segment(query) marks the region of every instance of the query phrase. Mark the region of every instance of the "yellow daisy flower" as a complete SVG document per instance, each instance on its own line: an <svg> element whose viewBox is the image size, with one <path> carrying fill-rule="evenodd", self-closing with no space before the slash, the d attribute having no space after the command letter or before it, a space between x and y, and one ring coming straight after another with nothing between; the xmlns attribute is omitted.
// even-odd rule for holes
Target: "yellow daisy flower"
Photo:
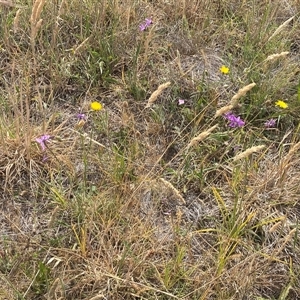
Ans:
<svg viewBox="0 0 300 300"><path fill-rule="evenodd" d="M90 108L95 111L98 111L102 109L103 108L102 104L96 101L95 101L90 104Z"/></svg>
<svg viewBox="0 0 300 300"><path fill-rule="evenodd" d="M227 66L223 65L222 65L220 69L220 72L223 74L228 74L230 70L229 69Z"/></svg>
<svg viewBox="0 0 300 300"><path fill-rule="evenodd" d="M277 100L279 101L275 102L275 105L279 107L284 109L288 108L288 104L282 100Z"/></svg>

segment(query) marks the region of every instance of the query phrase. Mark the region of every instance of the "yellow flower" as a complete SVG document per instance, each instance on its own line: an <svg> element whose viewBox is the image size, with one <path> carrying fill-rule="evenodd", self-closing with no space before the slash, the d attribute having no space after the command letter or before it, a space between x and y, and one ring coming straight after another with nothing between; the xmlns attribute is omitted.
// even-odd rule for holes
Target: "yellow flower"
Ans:
<svg viewBox="0 0 300 300"><path fill-rule="evenodd" d="M97 111L101 110L102 108L102 104L96 101L95 101L91 103L90 106L92 110Z"/></svg>
<svg viewBox="0 0 300 300"><path fill-rule="evenodd" d="M224 74L228 74L230 70L229 69L227 66L223 65L222 65L220 69L220 72Z"/></svg>
<svg viewBox="0 0 300 300"><path fill-rule="evenodd" d="M280 107L281 108L285 109L286 108L288 107L288 104L282 100L277 100L279 101L275 102L275 105Z"/></svg>

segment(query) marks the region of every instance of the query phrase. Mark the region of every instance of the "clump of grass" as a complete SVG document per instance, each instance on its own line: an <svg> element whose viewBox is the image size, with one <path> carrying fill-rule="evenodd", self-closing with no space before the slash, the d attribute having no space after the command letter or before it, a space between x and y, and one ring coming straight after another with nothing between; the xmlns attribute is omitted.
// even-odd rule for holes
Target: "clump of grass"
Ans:
<svg viewBox="0 0 300 300"><path fill-rule="evenodd" d="M0 265L2 290L0 297L17 299L296 299L300 289L300 245L298 237L299 151L298 104L299 96L297 42L300 30L297 20L297 0L264 2L254 0L251 6L235 0L219 3L208 1L121 1L103 1L95 6L93 1L61 1L58 6L43 0L36 0L29 4L21 1L18 5L0 0L1 17L0 24L0 103L1 109L0 128L1 228L1 248Z"/></svg>

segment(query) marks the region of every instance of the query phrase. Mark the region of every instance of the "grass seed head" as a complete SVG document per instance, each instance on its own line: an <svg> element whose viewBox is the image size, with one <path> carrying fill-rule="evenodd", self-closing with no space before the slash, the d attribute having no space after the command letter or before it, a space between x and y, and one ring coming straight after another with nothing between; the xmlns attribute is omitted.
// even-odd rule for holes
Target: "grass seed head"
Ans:
<svg viewBox="0 0 300 300"><path fill-rule="evenodd" d="M247 149L241 153L237 155L233 158L233 161L241 160L242 159L248 157L253 153L259 152L260 151L266 147L265 145L261 145L257 146L254 146L250 148Z"/></svg>
<svg viewBox="0 0 300 300"><path fill-rule="evenodd" d="M201 141L202 141L208 137L214 129L218 127L218 125L215 125L213 126L207 130L201 133L196 137L192 139L190 143L188 144L187 148L189 148L197 144Z"/></svg>
<svg viewBox="0 0 300 300"><path fill-rule="evenodd" d="M293 16L287 20L277 28L273 34L269 37L268 41L269 41L274 37L279 34L282 30L284 30L287 26L294 18L294 16Z"/></svg>
<svg viewBox="0 0 300 300"><path fill-rule="evenodd" d="M174 194L177 198L182 204L186 204L186 202L179 191L173 186L173 184L163 178L160 178L160 181L167 187L172 191L173 191Z"/></svg>
<svg viewBox="0 0 300 300"><path fill-rule="evenodd" d="M238 104L238 100L242 97L256 85L256 83L252 83L248 85L243 87L244 88L239 89L239 91L232 97L231 102L230 102L233 107L236 107Z"/></svg>
<svg viewBox="0 0 300 300"><path fill-rule="evenodd" d="M266 62L271 61L284 57L286 57L289 53L288 51L284 51L284 52L273 54L268 56L266 60L264 61Z"/></svg>
<svg viewBox="0 0 300 300"><path fill-rule="evenodd" d="M147 108L151 107L152 105L162 93L163 91L171 85L171 82L166 82L166 83L159 85L159 86L156 91L153 92L148 100L146 107Z"/></svg>
<svg viewBox="0 0 300 300"><path fill-rule="evenodd" d="M231 104L228 105L223 107L216 111L215 116L215 118L221 116L230 111L235 107Z"/></svg>

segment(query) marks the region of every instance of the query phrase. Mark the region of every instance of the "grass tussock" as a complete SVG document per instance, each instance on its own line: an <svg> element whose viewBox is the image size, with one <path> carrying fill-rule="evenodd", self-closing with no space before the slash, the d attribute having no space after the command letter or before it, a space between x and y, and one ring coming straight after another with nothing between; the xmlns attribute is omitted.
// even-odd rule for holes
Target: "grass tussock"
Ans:
<svg viewBox="0 0 300 300"><path fill-rule="evenodd" d="M299 105L300 101L299 58L300 41L299 4L297 0L263 2L255 0L250 3L243 1L131 1L8 1L0 0L0 176L1 180L0 241L0 299L221 299L298 299L300 294L299 189Z"/></svg>

